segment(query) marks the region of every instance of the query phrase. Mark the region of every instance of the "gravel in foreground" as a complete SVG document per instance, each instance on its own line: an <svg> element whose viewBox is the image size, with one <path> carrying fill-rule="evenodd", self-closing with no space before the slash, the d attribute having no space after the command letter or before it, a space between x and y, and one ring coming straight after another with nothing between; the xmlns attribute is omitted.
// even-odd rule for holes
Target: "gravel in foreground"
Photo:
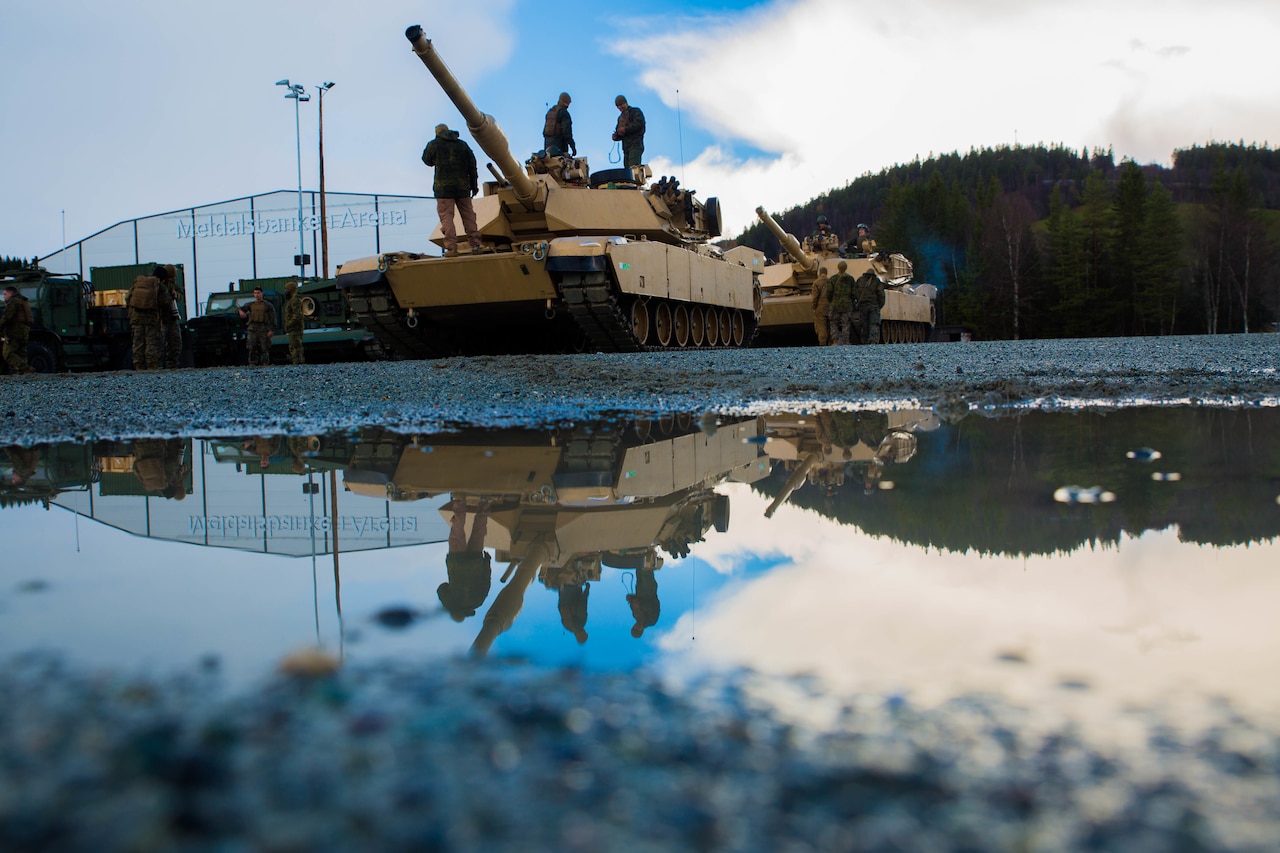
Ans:
<svg viewBox="0 0 1280 853"><path fill-rule="evenodd" d="M951 413L1087 405L1276 405L1280 397L1280 334L762 349L606 355L514 356L348 364L36 376L0 376L0 443L175 435L306 434L375 424L403 432L427 432L459 426L534 426L632 411L650 414L711 411L732 414L838 406L937 408Z"/></svg>
<svg viewBox="0 0 1280 853"><path fill-rule="evenodd" d="M789 726L747 700L747 675L676 695L647 677L547 671L520 666L444 664L425 671L391 667L343 669L335 675L279 676L248 696L221 694L215 666L157 683L72 671L48 656L26 656L0 670L0 850L595 850L1272 851L1280 839L1280 736L1218 707L1208 728L1185 735L1150 712L1125 712L1146 735L1130 747L1096 745L1071 724L1027 725L1034 715L989 697L961 697L930 711L897 697L864 696L845 709L834 731L817 736Z"/></svg>

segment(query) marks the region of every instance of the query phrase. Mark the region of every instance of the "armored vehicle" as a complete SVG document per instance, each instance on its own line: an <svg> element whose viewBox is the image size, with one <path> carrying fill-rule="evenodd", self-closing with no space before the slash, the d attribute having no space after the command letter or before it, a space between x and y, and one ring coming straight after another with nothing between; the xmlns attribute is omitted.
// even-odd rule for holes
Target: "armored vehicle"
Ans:
<svg viewBox="0 0 1280 853"><path fill-rule="evenodd" d="M577 350L622 351L706 346L741 347L750 343L756 331L762 297L751 268L727 261L708 241L722 233L718 200L702 201L672 177L650 184L647 165L590 173L587 160L551 150L539 152L519 166L495 120L477 108L417 25L405 32L413 48L463 116L474 139L490 159L491 180L474 203L483 249L448 258L413 252L390 252L341 264L336 278L361 322L395 355L418 358L455 354ZM430 240L444 245L439 227Z"/></svg>
<svg viewBox="0 0 1280 853"><path fill-rule="evenodd" d="M0 276L0 287L15 286L29 301L35 320L31 329L27 355L29 364L36 372L51 373L67 370L88 371L132 368L132 335L124 300L127 289L137 274L150 273L156 264L91 269L102 284L96 285L82 279L79 274L53 274L39 267L9 271Z"/></svg>
<svg viewBox="0 0 1280 853"><path fill-rule="evenodd" d="M856 278L871 269L886 285L886 301L881 311L880 343L893 343L929 340L934 322L936 288L931 285L912 285L913 271L910 261L900 254L892 254L883 264L865 256L842 257L835 238L815 241L807 237L803 243L787 232L761 207L756 208L757 215L783 245L784 253L775 265L763 263L763 253L749 247L737 247L726 252L728 259L759 266L763 301L759 330L761 343L816 343L811 302L812 286L822 269L831 277L837 273L837 265L843 258L848 266L846 272Z"/></svg>
<svg viewBox="0 0 1280 853"><path fill-rule="evenodd" d="M202 315L185 322L195 366L234 365L247 363L246 324L237 312L254 300L254 288L262 287L265 299L272 304L276 313L276 324L271 343L271 360L276 363L289 363L288 338L283 329L283 288L287 282L300 280L294 277L239 280L238 288L210 294ZM305 318L303 341L305 357L309 363L384 359L385 354L376 337L358 324L332 279L302 280L298 288Z"/></svg>
<svg viewBox="0 0 1280 853"><path fill-rule="evenodd" d="M509 627L522 607L524 594L535 579L554 590L601 580L604 568L652 573L664 565L659 550L680 559L713 528L725 532L729 518L728 496L714 491L721 482L756 482L771 473L771 461L761 456L762 423L752 417L705 431L683 419L625 421L557 430L439 435L416 440L392 434L359 443L351 464L344 473L344 486L353 492L395 500L416 500L448 494L441 513L465 512L472 533L478 513L488 518L483 547L495 549L496 560L511 563L506 583L489 608L472 651L484 655L498 635Z"/></svg>

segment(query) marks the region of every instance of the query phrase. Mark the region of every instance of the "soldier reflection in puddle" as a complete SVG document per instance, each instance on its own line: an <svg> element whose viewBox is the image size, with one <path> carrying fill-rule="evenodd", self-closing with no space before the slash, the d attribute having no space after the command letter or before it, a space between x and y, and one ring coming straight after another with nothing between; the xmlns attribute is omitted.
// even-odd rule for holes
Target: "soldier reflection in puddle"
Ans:
<svg viewBox="0 0 1280 853"><path fill-rule="evenodd" d="M10 478L13 487L17 489L24 488L27 484L36 474L40 461L40 449L36 447L22 447L15 444L5 448L5 453L12 467Z"/></svg>
<svg viewBox="0 0 1280 853"><path fill-rule="evenodd" d="M491 504L483 499L478 502L470 536L466 532L466 521L469 510L466 498L454 495L451 504L451 515L446 562L448 581L438 587L437 596L456 623L474 615L488 597L491 585L491 557L484 549Z"/></svg>
<svg viewBox="0 0 1280 853"><path fill-rule="evenodd" d="M158 493L167 499L182 500L186 497L184 478L190 470L189 464L184 460L185 444L181 438L167 439L142 439L134 442L134 459L133 470L144 490L149 493Z"/></svg>
<svg viewBox="0 0 1280 853"><path fill-rule="evenodd" d="M587 580L580 583L569 583L559 588L558 609L563 627L573 634L579 644L584 644L589 637L585 628L587 620L590 584Z"/></svg>
<svg viewBox="0 0 1280 853"><path fill-rule="evenodd" d="M650 569L638 569L635 574L635 591L626 597L635 623L631 629L632 638L640 638L646 629L656 624L660 615L660 605L655 571Z"/></svg>
<svg viewBox="0 0 1280 853"><path fill-rule="evenodd" d="M259 467L266 470L270 465L271 459L279 453L280 441L278 436L257 436L244 442L242 446L244 450L250 450L259 457Z"/></svg>

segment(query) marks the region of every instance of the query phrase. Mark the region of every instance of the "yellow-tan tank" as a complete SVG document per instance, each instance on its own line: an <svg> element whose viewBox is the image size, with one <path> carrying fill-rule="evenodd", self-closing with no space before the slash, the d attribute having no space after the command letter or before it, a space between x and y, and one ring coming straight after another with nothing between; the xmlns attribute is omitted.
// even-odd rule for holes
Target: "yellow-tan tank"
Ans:
<svg viewBox="0 0 1280 853"><path fill-rule="evenodd" d="M763 299L758 344L817 343L811 304L812 286L822 269L830 276L837 274L837 264L845 259L848 273L856 279L870 269L886 283L886 301L881 311L880 343L921 342L929 340L935 319L934 298L937 290L931 285L912 285L913 272L910 260L899 254L892 254L887 264L875 265L870 257L842 258L836 238L815 242L807 238L803 243L787 232L761 207L756 208L757 215L781 243L784 253L776 264L766 264L763 253L744 245L725 252L729 260L754 266L758 270Z"/></svg>
<svg viewBox="0 0 1280 853"><path fill-rule="evenodd" d="M348 490L409 501L448 493L453 498L440 509L447 521L459 500L466 507L469 538L482 505L488 516L484 547L493 548L497 562L513 563L503 589L490 607L473 650L481 654L511 625L522 607L525 589L538 578L550 589L601 580L601 567L654 571L664 565L659 550L680 558L713 527L723 532L728 527L729 497L714 490L724 482L753 483L769 475L773 462L761 454L764 422L751 417L706 431L685 420L633 421L556 431L534 431L430 436L413 443L407 437L387 434L380 440L361 442L343 477Z"/></svg>
<svg viewBox="0 0 1280 853"><path fill-rule="evenodd" d="M416 358L455 354L537 351L622 351L709 346L745 347L755 336L762 297L752 269L726 260L708 241L722 233L718 200L701 200L671 177L650 185L647 165L591 173L586 159L541 152L518 165L497 122L477 108L417 25L405 32L415 52L459 110L479 147L493 161L487 165L497 180L486 182L474 205L483 243L481 252L467 253L465 238L455 258L400 251L347 262L338 268L337 281L360 320L396 356ZM430 240L444 244L438 226Z"/></svg>

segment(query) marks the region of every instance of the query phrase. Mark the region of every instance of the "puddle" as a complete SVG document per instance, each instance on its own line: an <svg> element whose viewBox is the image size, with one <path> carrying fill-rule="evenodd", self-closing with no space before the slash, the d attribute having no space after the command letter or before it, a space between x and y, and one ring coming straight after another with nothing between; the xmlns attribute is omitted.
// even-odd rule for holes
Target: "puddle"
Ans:
<svg viewBox="0 0 1280 853"><path fill-rule="evenodd" d="M743 418L624 418L592 425L410 436L376 430L328 435L173 439L9 448L0 469L0 534L8 556L0 585L0 642L7 651L53 650L77 665L159 674L203 664L237 687L252 685L298 648L318 647L345 661L393 661L414 665L471 655L624 673L643 666L672 679L747 668L770 674L811 676L812 693L796 714L835 714L844 698L865 690L897 692L923 703L977 690L1039 705L1125 704L1221 697L1242 708L1270 711L1279 703L1280 627L1273 614L1280 591L1280 412L1163 408L943 421L933 411L837 412Z"/></svg>

